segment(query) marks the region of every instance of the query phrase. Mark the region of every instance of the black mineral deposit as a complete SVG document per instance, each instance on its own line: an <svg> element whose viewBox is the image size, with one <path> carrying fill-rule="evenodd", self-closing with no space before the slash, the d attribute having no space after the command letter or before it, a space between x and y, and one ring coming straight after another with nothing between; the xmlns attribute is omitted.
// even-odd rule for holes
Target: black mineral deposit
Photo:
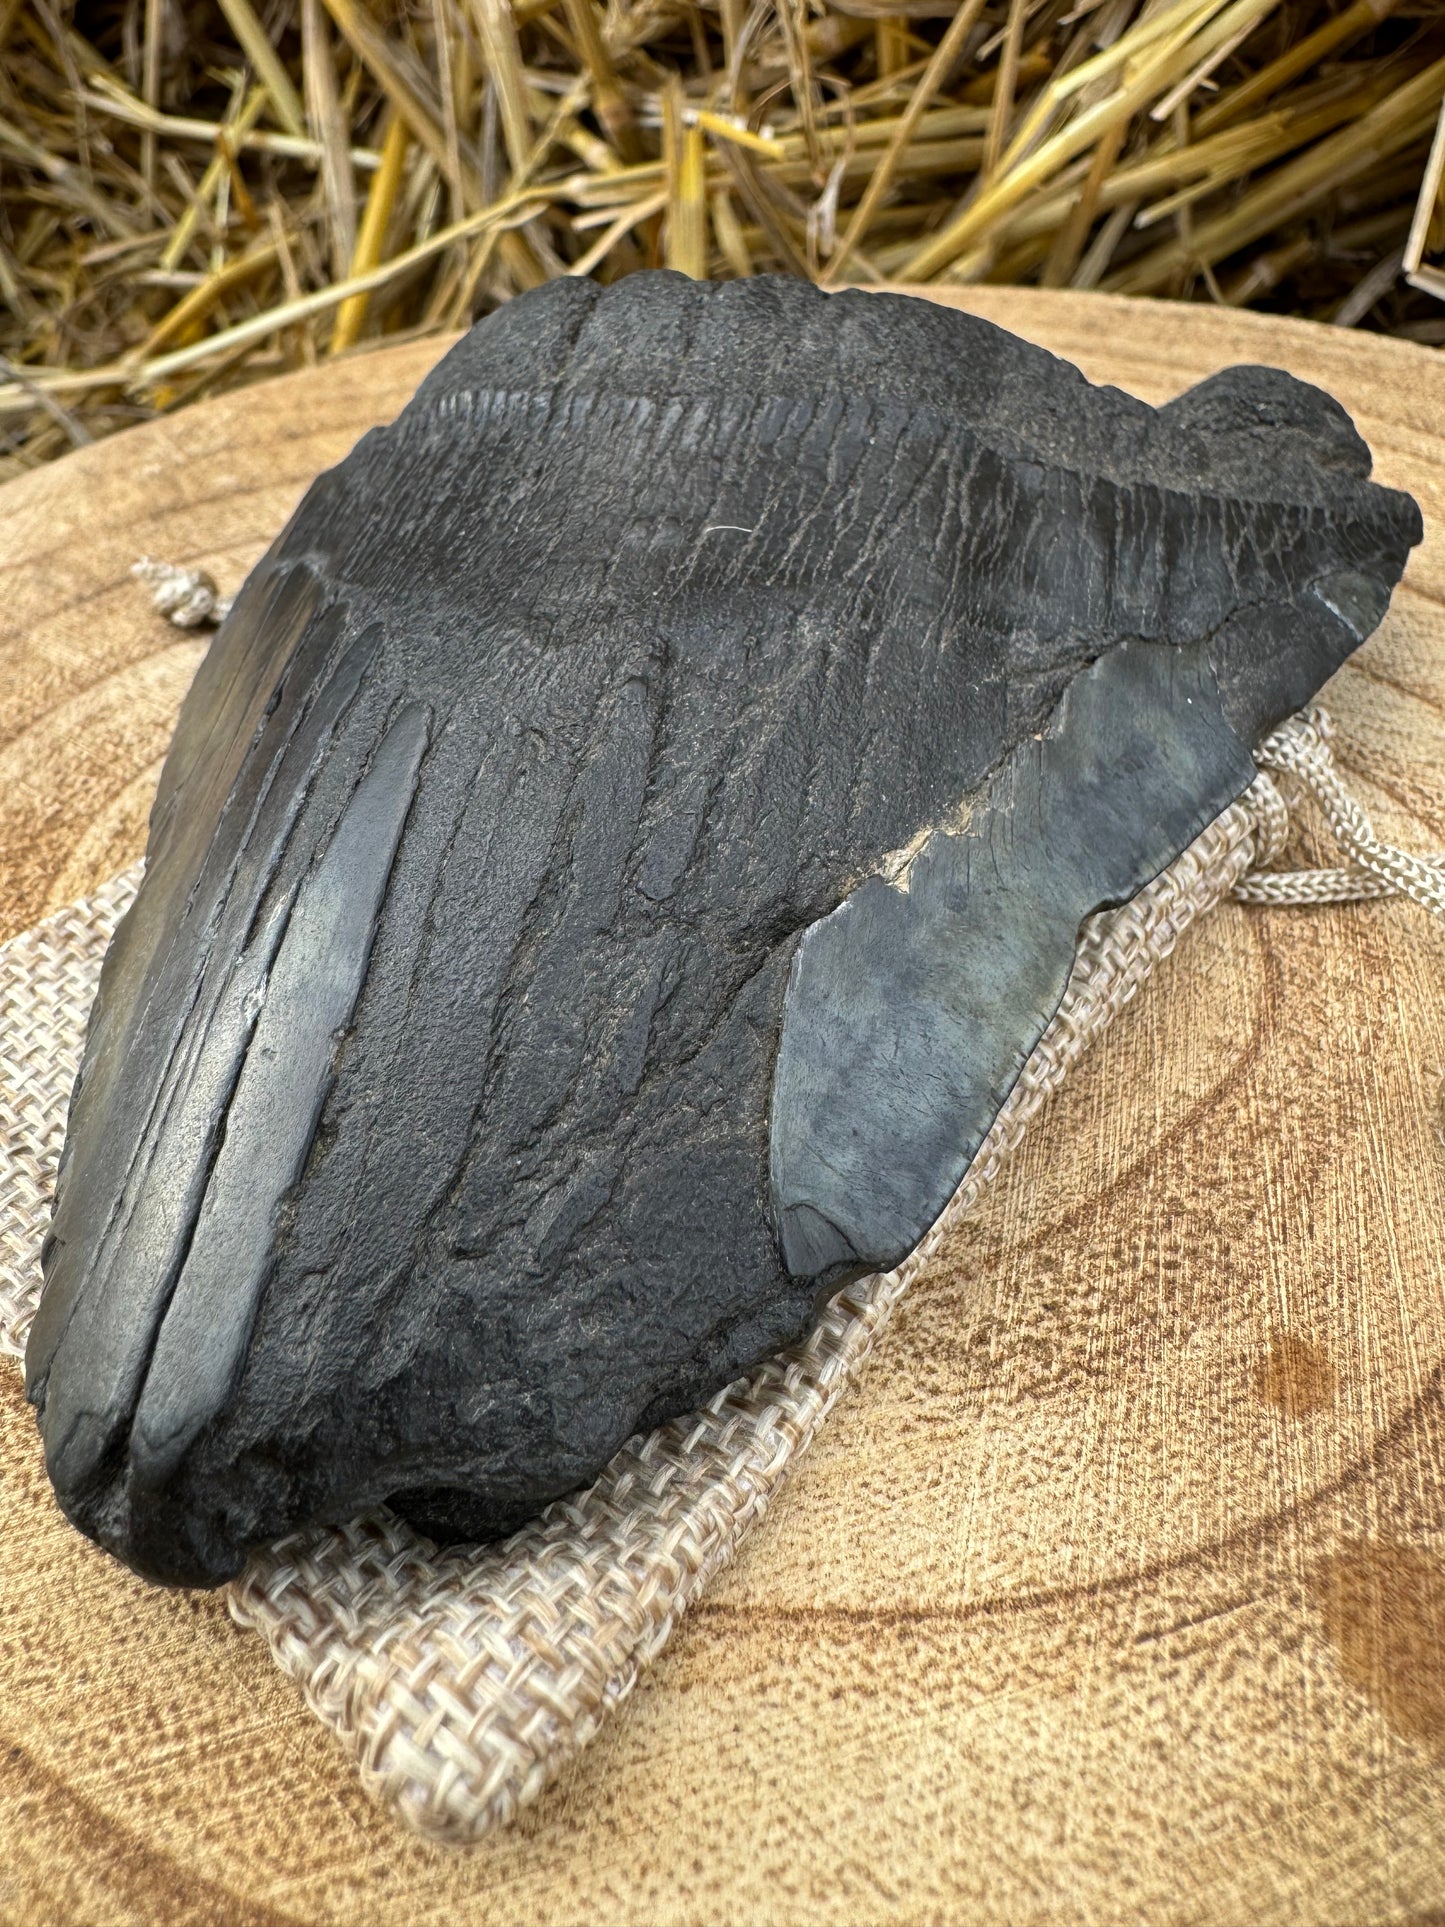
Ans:
<svg viewBox="0 0 1445 1927"><path fill-rule="evenodd" d="M108 955L72 1108L27 1375L57 1496L74 1522L141 1572L172 1583L216 1584L258 1543L388 1501L433 1538L493 1538L594 1476L628 1435L689 1408L804 1331L841 1278L898 1261L938 1216L1061 996L1084 916L1137 892L1252 780L1251 745L1314 692L1380 620L1421 524L1412 500L1369 483L1370 453L1333 399L1270 368L1232 367L1156 411L982 321L901 296L823 293L777 278L715 286L640 273L609 288L564 279L514 301L450 351L400 418L319 479L244 588L194 682L159 786L143 886Z"/></svg>

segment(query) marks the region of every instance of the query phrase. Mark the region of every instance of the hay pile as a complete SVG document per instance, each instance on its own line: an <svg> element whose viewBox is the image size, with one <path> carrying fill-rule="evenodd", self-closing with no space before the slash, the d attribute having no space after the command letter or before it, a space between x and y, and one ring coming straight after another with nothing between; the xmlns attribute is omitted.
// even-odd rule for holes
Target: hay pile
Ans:
<svg viewBox="0 0 1445 1927"><path fill-rule="evenodd" d="M453 329L520 290L562 273L612 278L649 264L717 278L779 269L828 282L1018 281L1268 306L1445 341L1445 307L1400 282L1400 261L1445 85L1445 12L1423 0L900 0L297 0L0 0L0 475L214 389L335 354L382 334Z"/></svg>

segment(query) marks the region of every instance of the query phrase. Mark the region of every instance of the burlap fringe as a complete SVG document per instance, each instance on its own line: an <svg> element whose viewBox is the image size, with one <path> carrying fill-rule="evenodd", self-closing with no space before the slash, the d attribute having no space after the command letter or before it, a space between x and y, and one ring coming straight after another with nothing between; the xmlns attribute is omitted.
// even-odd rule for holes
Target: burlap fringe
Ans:
<svg viewBox="0 0 1445 1927"><path fill-rule="evenodd" d="M264 1636L273 1656L356 1761L368 1790L420 1833L442 1842L468 1844L536 1799L628 1695L681 1617L763 1514L949 1231L976 1203L1047 1098L1192 923L1279 846L1283 808L1264 777L1130 904L1087 923L1066 997L952 1200L924 1242L896 1271L862 1280L835 1297L809 1340L718 1395L706 1409L628 1443L587 1493L557 1504L505 1544L479 1551L440 1552L385 1512L343 1528L304 1531L257 1555L226 1593L234 1619ZM19 1357L38 1296L40 1251L69 1096L104 948L137 883L134 871L0 949L0 1346Z"/></svg>

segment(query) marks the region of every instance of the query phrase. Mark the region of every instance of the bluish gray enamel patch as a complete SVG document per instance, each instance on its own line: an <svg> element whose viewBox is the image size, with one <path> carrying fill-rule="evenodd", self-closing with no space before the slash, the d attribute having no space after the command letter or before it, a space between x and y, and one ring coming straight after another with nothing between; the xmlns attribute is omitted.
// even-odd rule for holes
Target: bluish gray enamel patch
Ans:
<svg viewBox="0 0 1445 1927"><path fill-rule="evenodd" d="M978 799L967 829L930 835L898 884L872 877L805 933L795 954L787 990L771 1112L771 1178L775 1218L789 1271L811 1277L839 1265L892 1266L917 1244L945 1206L1063 995L1084 917L1137 892L1254 778L1251 757L1226 720L1205 650L1132 643L1111 651L1073 680L1047 733L1018 745Z"/></svg>

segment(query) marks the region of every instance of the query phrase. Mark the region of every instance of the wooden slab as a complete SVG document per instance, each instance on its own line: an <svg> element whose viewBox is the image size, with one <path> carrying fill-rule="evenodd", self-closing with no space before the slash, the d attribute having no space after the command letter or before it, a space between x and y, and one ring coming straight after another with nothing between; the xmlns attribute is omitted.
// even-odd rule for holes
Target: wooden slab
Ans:
<svg viewBox="0 0 1445 1927"><path fill-rule="evenodd" d="M333 1743L214 1598L148 1591L74 1534L53 1511L16 1378L0 1379L0 1916L18 1922L1212 1922L1445 1920L1445 934L1407 905L1308 911L1223 909L1184 947L1064 1094L979 1218L959 1235L781 1505L683 1630L627 1711L521 1827L462 1856L419 1845L369 1804ZM73 455L0 491L0 935L15 931L140 853L149 791L199 645L161 626L126 573L139 553L206 562L232 587L314 473L401 405L438 350L435 344L396 347L206 404ZM1350 778L1385 830L1418 849L1445 848L1445 361L1422 348L1255 315L1085 296L984 290L966 303L1154 401L1237 358L1281 363L1333 390L1357 417L1384 479L1415 491L1430 532L1384 629L1330 688Z"/></svg>

